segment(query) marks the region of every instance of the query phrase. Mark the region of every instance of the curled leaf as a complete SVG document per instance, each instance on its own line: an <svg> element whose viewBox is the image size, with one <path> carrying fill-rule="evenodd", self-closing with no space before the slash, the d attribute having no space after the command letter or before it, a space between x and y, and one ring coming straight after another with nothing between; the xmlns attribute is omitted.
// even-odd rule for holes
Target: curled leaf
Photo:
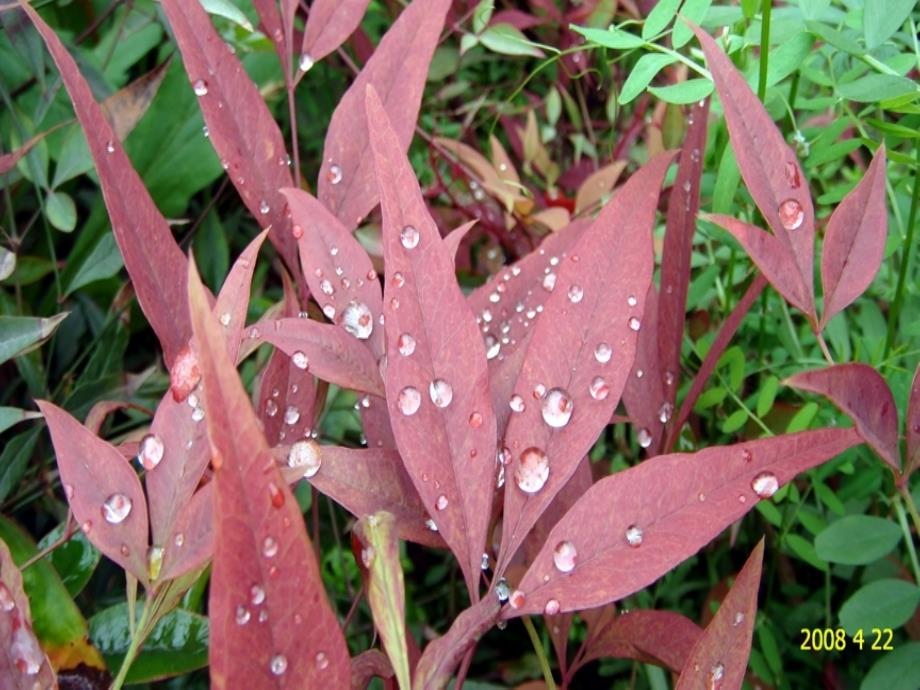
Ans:
<svg viewBox="0 0 920 690"><path fill-rule="evenodd" d="M311 4L304 32L301 50L301 69L306 68L335 50L358 28L366 10L369 0L317 0Z"/></svg>

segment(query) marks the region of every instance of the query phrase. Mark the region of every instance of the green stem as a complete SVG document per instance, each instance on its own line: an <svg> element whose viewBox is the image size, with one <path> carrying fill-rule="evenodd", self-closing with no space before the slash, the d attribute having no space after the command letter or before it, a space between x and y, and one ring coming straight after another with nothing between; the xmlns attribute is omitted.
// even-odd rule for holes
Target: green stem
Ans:
<svg viewBox="0 0 920 690"><path fill-rule="evenodd" d="M120 690L124 683L128 672L144 640L148 633L146 629L153 607L149 598L145 602L141 617L121 665L118 673L109 690Z"/></svg>
<svg viewBox="0 0 920 690"><path fill-rule="evenodd" d="M765 96L767 85L767 79L769 52L769 47L771 16L771 0L762 0L762 20L760 44L759 80L758 85L758 97L761 102L765 101Z"/></svg>
<svg viewBox="0 0 920 690"><path fill-rule="evenodd" d="M538 659L539 664L543 673L547 690L556 690L556 686L550 666L542 642L539 637L530 616L523 616L522 620L530 638Z"/></svg>
<svg viewBox="0 0 920 690"><path fill-rule="evenodd" d="M900 496L895 495L894 500L895 509L906 541L910 558L914 573L915 582L920 583L920 564L914 544L904 507ZM911 496L904 486L900 490L903 497L903 502L911 513L915 527L920 535L920 518L918 515Z"/></svg>
<svg viewBox="0 0 920 690"><path fill-rule="evenodd" d="M913 247L914 233L916 228L918 207L920 203L920 165L920 144L915 139L914 148L917 165L913 178L913 188L910 208L908 216L907 233L903 246L903 250L894 300L892 304L888 319L888 326L886 342L883 358L887 358L894 341L896 326L902 305L907 275Z"/></svg>

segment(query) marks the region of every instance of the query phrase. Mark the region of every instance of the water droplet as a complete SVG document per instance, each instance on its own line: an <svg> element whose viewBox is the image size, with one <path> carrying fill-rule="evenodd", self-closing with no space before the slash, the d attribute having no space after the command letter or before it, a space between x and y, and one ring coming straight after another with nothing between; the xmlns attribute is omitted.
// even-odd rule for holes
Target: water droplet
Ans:
<svg viewBox="0 0 920 690"><path fill-rule="evenodd" d="M109 154L113 153L115 149L114 142L111 140L109 140L106 145L106 149Z"/></svg>
<svg viewBox="0 0 920 690"><path fill-rule="evenodd" d="M663 424L666 424L670 419L673 412L673 405L668 402L664 402L659 409L658 414L659 421Z"/></svg>
<svg viewBox="0 0 920 690"><path fill-rule="evenodd" d="M148 471L153 469L159 464L163 457L165 448L163 443L159 436L152 434L147 434L140 442L137 458L138 462Z"/></svg>
<svg viewBox="0 0 920 690"><path fill-rule="evenodd" d="M721 686L721 682L724 678L725 666L720 662L717 663L711 668L709 676L709 690L718 690Z"/></svg>
<svg viewBox="0 0 920 690"><path fill-rule="evenodd" d="M250 592L250 599L252 604L256 606L260 605L264 602L266 597L265 590L260 586L256 584L251 587Z"/></svg>
<svg viewBox="0 0 920 690"><path fill-rule="evenodd" d="M269 482L268 486L269 496L271 504L274 508L279 509L284 505L285 499L285 493L273 482Z"/></svg>
<svg viewBox="0 0 920 690"><path fill-rule="evenodd" d="M798 229L803 224L805 217L804 211L799 202L791 198L782 202L779 207L778 212L779 218L782 225L785 229L790 231Z"/></svg>
<svg viewBox="0 0 920 690"><path fill-rule="evenodd" d="M73 485L69 484L63 484L63 487L66 498L70 501L74 498L74 489Z"/></svg>
<svg viewBox="0 0 920 690"><path fill-rule="evenodd" d="M541 490L547 481L549 473L549 467L548 458L544 451L536 447L529 447L522 452L515 470L515 480L519 488L526 493L532 494Z"/></svg>
<svg viewBox="0 0 920 690"><path fill-rule="evenodd" d="M482 415L478 412L473 412L469 417L468 421L471 428L478 428L482 425L483 419Z"/></svg>
<svg viewBox="0 0 920 690"><path fill-rule="evenodd" d="M545 385L538 383L533 388L532 395L535 400L539 400L544 397L546 393L546 389Z"/></svg>
<svg viewBox="0 0 920 690"><path fill-rule="evenodd" d="M405 276L400 272L398 271L393 274L392 282L396 288L402 288L405 284Z"/></svg>
<svg viewBox="0 0 920 690"><path fill-rule="evenodd" d="M555 599L551 599L546 602L544 609L544 615L549 616L553 616L557 615L560 611L561 607L559 601Z"/></svg>
<svg viewBox="0 0 920 690"><path fill-rule="evenodd" d="M174 543L177 548L181 548L184 544L184 535L181 533L177 533L174 539Z"/></svg>
<svg viewBox="0 0 920 690"><path fill-rule="evenodd" d="M272 674L278 676L283 675L287 668L287 661L285 656L281 654L275 654L270 661L270 669Z"/></svg>
<svg viewBox="0 0 920 690"><path fill-rule="evenodd" d="M543 398L541 409L543 420L549 426L555 428L561 428L567 425L572 415L574 407L574 402L569 394L564 389L556 387L549 390Z"/></svg>
<svg viewBox="0 0 920 690"><path fill-rule="evenodd" d="M643 427L638 430L637 435L637 439L640 446L644 449L648 448L652 443L653 439L652 435L648 429Z"/></svg>
<svg viewBox="0 0 920 690"><path fill-rule="evenodd" d="M741 624L744 620L744 615L741 611L734 613L733 622L733 626L737 626Z"/></svg>
<svg viewBox="0 0 920 690"><path fill-rule="evenodd" d="M517 609L521 608L525 605L526 601L526 595L520 590L515 590L509 597L509 604L513 609Z"/></svg>
<svg viewBox="0 0 920 690"><path fill-rule="evenodd" d="M433 532L437 532L438 528L435 522L431 518L427 518L425 522L426 528Z"/></svg>
<svg viewBox="0 0 920 690"><path fill-rule="evenodd" d="M102 505L102 514L105 520L111 524L120 524L128 517L132 509L132 502L130 498L120 493L116 493L109 496Z"/></svg>
<svg viewBox="0 0 920 690"><path fill-rule="evenodd" d="M265 215L269 213L270 207L269 203L265 200L260 200L259 210L260 214Z"/></svg>
<svg viewBox="0 0 920 690"><path fill-rule="evenodd" d="M327 179L331 185L336 185L341 182L343 175L342 168L338 165L333 163L329 167L327 174Z"/></svg>
<svg viewBox="0 0 920 690"><path fill-rule="evenodd" d="M7 612L12 611L16 605L11 592L7 586L2 582L0 582L0 610Z"/></svg>
<svg viewBox="0 0 920 690"><path fill-rule="evenodd" d="M258 622L261 623L265 623L268 619L268 612L264 609L259 612L258 617Z"/></svg>
<svg viewBox="0 0 920 690"><path fill-rule="evenodd" d="M480 566L482 571L487 571L490 566L490 558L488 553L483 553Z"/></svg>
<svg viewBox="0 0 920 690"><path fill-rule="evenodd" d="M612 348L608 342L601 342L595 347L594 354L595 358L598 363L605 364L609 362L612 356Z"/></svg>
<svg viewBox="0 0 920 690"><path fill-rule="evenodd" d="M309 360L306 354L302 351L298 350L292 354L292 363L299 369L303 370L307 370L309 364Z"/></svg>
<svg viewBox="0 0 920 690"><path fill-rule="evenodd" d="M669 387L674 385L675 381L675 374L669 370L664 373L664 383Z"/></svg>
<svg viewBox="0 0 920 690"><path fill-rule="evenodd" d="M500 578L495 587L495 593L497 598L500 603L503 603L507 601L510 595L510 588L505 578Z"/></svg>
<svg viewBox="0 0 920 690"><path fill-rule="evenodd" d="M643 541L643 530L636 525L630 525L626 530L625 537L628 544L632 547L639 547Z"/></svg>
<svg viewBox="0 0 920 690"><path fill-rule="evenodd" d="M627 299L627 303L629 307L634 307L638 304L637 299L634 295L630 294Z"/></svg>
<svg viewBox="0 0 920 690"><path fill-rule="evenodd" d="M274 557L277 553L279 548L278 544L276 540L269 536L265 538L263 542L263 546L262 551L264 557L269 558Z"/></svg>
<svg viewBox="0 0 920 690"><path fill-rule="evenodd" d="M486 356L488 360L494 359L499 353L501 348L501 344L495 336L491 334L486 334L484 337L484 342L486 350Z"/></svg>
<svg viewBox="0 0 920 690"><path fill-rule="evenodd" d="M589 392L592 398L599 401L606 399L609 394L609 388L604 378L599 376L593 379L589 387Z"/></svg>
<svg viewBox="0 0 920 690"><path fill-rule="evenodd" d="M446 509L449 505L449 501L446 495L442 494L437 497L435 506L438 511L442 511Z"/></svg>
<svg viewBox="0 0 920 690"><path fill-rule="evenodd" d="M37 674L40 670L44 661L45 657L34 635L25 625L20 625L13 633L9 651L10 656L20 673L30 676Z"/></svg>
<svg viewBox="0 0 920 690"><path fill-rule="evenodd" d="M329 665L329 661L327 656L324 652L320 651L315 655L315 659L316 667L320 670L325 670Z"/></svg>
<svg viewBox="0 0 920 690"><path fill-rule="evenodd" d="M322 463L322 457L320 445L312 440L304 440L294 443L290 448L287 461L288 467L302 469L305 477L313 477L319 470Z"/></svg>
<svg viewBox="0 0 920 690"><path fill-rule="evenodd" d="M410 250L414 248L418 245L420 237L419 231L413 225L405 225L400 232L400 240L403 247Z"/></svg>
<svg viewBox="0 0 920 690"><path fill-rule="evenodd" d="M583 288L577 285L573 284L569 289L567 295L570 302L574 304L581 302L583 298L584 294Z"/></svg>
<svg viewBox="0 0 920 690"><path fill-rule="evenodd" d="M334 288L331 282L327 279L323 279L320 283L320 289L323 294L330 296L334 294Z"/></svg>
<svg viewBox="0 0 920 690"><path fill-rule="evenodd" d="M577 557L577 549L571 541L560 541L555 547L553 554L553 559L556 569L564 573L570 572L575 568Z"/></svg>
<svg viewBox="0 0 920 690"><path fill-rule="evenodd" d="M641 329L641 322L639 318L635 317L630 317L628 324L630 329L637 332Z"/></svg>
<svg viewBox="0 0 920 690"><path fill-rule="evenodd" d="M452 401L453 395L452 386L446 381L442 379L434 379L429 386L429 395L434 405L439 408L445 408L449 406Z"/></svg>
<svg viewBox="0 0 920 690"><path fill-rule="evenodd" d="M644 377L644 370L640 368L636 370L635 375L637 379L640 379Z"/></svg>
<svg viewBox="0 0 920 690"><path fill-rule="evenodd" d="M300 57L298 62L298 66L301 72L305 72L309 71L313 67L315 63L314 59L307 53L303 53Z"/></svg>
<svg viewBox="0 0 920 690"><path fill-rule="evenodd" d="M415 387L407 386L399 392L397 400L397 406L401 413L406 416L414 415L419 409L421 402L421 394Z"/></svg>
<svg viewBox="0 0 920 690"><path fill-rule="evenodd" d="M365 340L369 338L373 330L373 317L369 307L364 303L356 301L351 301L344 309L342 315L342 325L347 332L356 338L361 340Z"/></svg>
<svg viewBox="0 0 920 690"><path fill-rule="evenodd" d="M286 425L292 426L296 425L300 419L300 411L296 407L292 406L288 406L285 410L284 417L284 421Z"/></svg>
<svg viewBox="0 0 920 690"><path fill-rule="evenodd" d="M191 417L192 421L196 422L200 422L205 416L205 412L204 408L199 406L193 409Z"/></svg>
<svg viewBox="0 0 920 690"><path fill-rule="evenodd" d="M88 520L81 524L81 529L85 535L89 535L92 529L92 522Z"/></svg>
<svg viewBox="0 0 920 690"><path fill-rule="evenodd" d="M271 398L266 400L265 407L265 412L268 417L274 417L277 415L278 409L277 403Z"/></svg>
<svg viewBox="0 0 920 690"><path fill-rule="evenodd" d="M197 361L197 357L189 346L185 346L178 354L170 370L170 386L173 397L176 402L183 402L200 382L201 374Z"/></svg>
<svg viewBox="0 0 920 690"><path fill-rule="evenodd" d="M750 463L753 459L753 454L749 449L745 448L741 452L742 460L746 463Z"/></svg>
<svg viewBox="0 0 920 690"><path fill-rule="evenodd" d="M416 341L409 333L403 333L398 337L397 344L399 354L405 357L411 356L414 352L416 347Z"/></svg>
<svg viewBox="0 0 920 690"><path fill-rule="evenodd" d="M751 486L754 492L761 498L769 498L773 496L779 488L779 482L777 476L771 472L762 472L755 477L752 481Z"/></svg>
<svg viewBox="0 0 920 690"><path fill-rule="evenodd" d="M201 97L207 95L208 91L208 86L206 80L198 79L193 84L193 89L196 96Z"/></svg>
<svg viewBox="0 0 920 690"><path fill-rule="evenodd" d="M550 272L544 276L542 283L542 287L548 292L552 292L555 286L556 282L556 273Z"/></svg>
<svg viewBox="0 0 920 690"><path fill-rule="evenodd" d="M519 395L515 394L511 396L509 401L509 405L512 411L516 413L522 413L525 409L525 404L522 397Z"/></svg>
<svg viewBox="0 0 920 690"><path fill-rule="evenodd" d="M251 615L249 611L246 607L242 605L238 605L236 609L235 616L235 620L238 625L242 626L249 622Z"/></svg>

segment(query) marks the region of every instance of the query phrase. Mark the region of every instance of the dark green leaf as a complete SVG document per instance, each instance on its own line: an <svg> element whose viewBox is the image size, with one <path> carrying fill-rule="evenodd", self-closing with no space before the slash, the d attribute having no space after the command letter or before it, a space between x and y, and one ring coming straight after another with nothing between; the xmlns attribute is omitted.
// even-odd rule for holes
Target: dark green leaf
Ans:
<svg viewBox="0 0 920 690"><path fill-rule="evenodd" d="M38 346L53 333L57 327L67 316L69 312L65 312L49 318L9 316L0 316L0 365L12 358L26 353Z"/></svg>
<svg viewBox="0 0 920 690"><path fill-rule="evenodd" d="M102 555L86 538L82 530L77 530L66 542L58 546L45 560L50 560L57 572L61 574L61 579L71 596L75 597L83 590L96 568ZM40 549L46 548L59 540L63 533L66 523L61 523L41 539L38 545Z"/></svg>
<svg viewBox="0 0 920 690"><path fill-rule="evenodd" d="M878 517L859 515L852 515L836 521L814 539L818 557L831 562L850 565L862 565L871 563L885 556L893 550L901 538L901 530L895 523Z"/></svg>
<svg viewBox="0 0 920 690"><path fill-rule="evenodd" d="M920 642L914 641L898 647L894 651L882 653L881 657L875 663L860 685L860 690L916 690L920 685L920 663L916 663L920 655Z"/></svg>
<svg viewBox="0 0 920 690"><path fill-rule="evenodd" d="M844 603L839 612L840 623L846 630L849 635L853 635L860 629L867 631L873 628L898 628L911 618L920 600L920 588L908 581L897 579L884 579L875 581L861 588Z"/></svg>

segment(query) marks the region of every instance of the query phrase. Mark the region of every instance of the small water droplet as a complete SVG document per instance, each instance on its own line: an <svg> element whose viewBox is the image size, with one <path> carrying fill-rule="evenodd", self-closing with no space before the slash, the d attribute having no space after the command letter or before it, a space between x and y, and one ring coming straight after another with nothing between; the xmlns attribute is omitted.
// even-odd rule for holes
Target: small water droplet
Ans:
<svg viewBox="0 0 920 690"><path fill-rule="evenodd" d="M515 470L515 481L519 488L526 493L532 494L541 490L547 481L549 473L549 466L547 454L538 447L529 447L522 452Z"/></svg>
<svg viewBox="0 0 920 690"><path fill-rule="evenodd" d="M268 612L264 609L259 612L258 617L258 622L261 623L265 623L268 619Z"/></svg>
<svg viewBox="0 0 920 690"><path fill-rule="evenodd" d="M635 317L630 317L628 324L630 329L637 332L641 329L641 322L639 318Z"/></svg>
<svg viewBox="0 0 920 690"><path fill-rule="evenodd" d="M565 573L571 572L575 568L577 557L577 549L571 541L561 541L554 547L553 558L554 565L558 571Z"/></svg>
<svg viewBox="0 0 920 690"><path fill-rule="evenodd" d="M626 528L625 536L627 543L632 547L640 547L643 541L643 530L636 525L631 525Z"/></svg>
<svg viewBox="0 0 920 690"><path fill-rule="evenodd" d="M542 287L548 292L553 292L556 282L556 273L550 272L544 276L542 283Z"/></svg>
<svg viewBox="0 0 920 690"><path fill-rule="evenodd" d="M397 406L401 413L406 416L412 416L417 412L421 404L421 394L415 387L407 386L400 391L397 398Z"/></svg>
<svg viewBox="0 0 920 690"><path fill-rule="evenodd" d="M543 420L549 426L555 428L561 428L567 425L572 415L574 407L574 402L571 396L564 389L556 387L549 390L544 397L542 402L541 409Z"/></svg>
<svg viewBox="0 0 920 690"><path fill-rule="evenodd" d="M155 468L163 458L165 447L160 437L154 434L148 434L140 441L137 459L144 469L149 471Z"/></svg>
<svg viewBox="0 0 920 690"><path fill-rule="evenodd" d="M305 72L309 71L313 67L315 63L314 59L307 53L303 53L300 57L298 62L298 66L301 72Z"/></svg>
<svg viewBox="0 0 920 690"><path fill-rule="evenodd" d="M664 383L669 387L674 385L675 381L675 374L669 370L664 373Z"/></svg>
<svg viewBox="0 0 920 690"><path fill-rule="evenodd" d="M174 538L174 543L177 548L181 548L184 544L184 535L178 532Z"/></svg>
<svg viewBox="0 0 920 690"><path fill-rule="evenodd" d="M725 667L720 661L711 668L709 676L709 690L719 690L721 687L721 683L724 677Z"/></svg>
<svg viewBox="0 0 920 690"><path fill-rule="evenodd" d="M115 150L114 142L111 140L109 140L106 145L106 149L108 153L112 154Z"/></svg>
<svg viewBox="0 0 920 690"><path fill-rule="evenodd" d="M334 288L331 282L327 279L323 279L320 283L320 289L323 294L330 296L334 294Z"/></svg>
<svg viewBox="0 0 920 690"><path fill-rule="evenodd" d="M208 86L206 81L202 79L198 79L193 84L193 89L196 96L201 97L207 95L208 91Z"/></svg>
<svg viewBox="0 0 920 690"><path fill-rule="evenodd" d="M609 362L612 356L612 348L608 342L601 342L595 347L594 354L595 358L598 363L605 364Z"/></svg>
<svg viewBox="0 0 920 690"><path fill-rule="evenodd" d="M373 330L373 317L369 307L364 303L356 301L351 301L345 308L342 313L342 320L341 324L345 330L356 338L361 340L365 340L369 338Z"/></svg>
<svg viewBox="0 0 920 690"><path fill-rule="evenodd" d="M449 505L449 501L446 495L442 494L437 497L435 506L438 511L442 511L446 509Z"/></svg>
<svg viewBox="0 0 920 690"><path fill-rule="evenodd" d="M663 424L666 424L670 419L673 412L673 405L668 402L664 402L659 409L658 414L659 421Z"/></svg>
<svg viewBox="0 0 920 690"><path fill-rule="evenodd" d="M480 566L482 571L487 571L490 566L490 558L488 553L483 553Z"/></svg>
<svg viewBox="0 0 920 690"><path fill-rule="evenodd" d="M261 604L265 601L266 596L265 591L262 587L257 584L250 587L250 600L253 605L257 606Z"/></svg>
<svg viewBox="0 0 920 690"><path fill-rule="evenodd" d="M555 599L549 599L546 603L544 609L544 615L549 616L554 616L558 614L561 609L560 602Z"/></svg>
<svg viewBox="0 0 920 690"><path fill-rule="evenodd" d="M238 625L242 626L249 622L251 615L249 611L246 607L242 605L238 605L236 609L235 616L235 620Z"/></svg>
<svg viewBox="0 0 920 690"><path fill-rule="evenodd" d="M646 449L651 446L653 439L652 435L648 429L643 427L638 430L637 435L637 439L640 446L644 449Z"/></svg>
<svg viewBox="0 0 920 690"><path fill-rule="evenodd" d="M778 212L779 218L782 225L785 229L790 231L798 229L803 224L805 217L805 212L797 200L791 198L782 202L779 207Z"/></svg>
<svg viewBox="0 0 920 690"><path fill-rule="evenodd" d="M265 412L268 417L275 417L278 412L278 405L273 399L269 398L265 403Z"/></svg>
<svg viewBox="0 0 920 690"><path fill-rule="evenodd" d="M275 654L270 661L270 669L272 674L278 676L283 675L287 668L287 660L285 656L281 654Z"/></svg>
<svg viewBox="0 0 920 690"><path fill-rule="evenodd" d="M294 365L299 369L303 370L307 370L309 364L309 360L306 354L302 351L298 350L293 353L291 358Z"/></svg>
<svg viewBox="0 0 920 690"><path fill-rule="evenodd" d="M510 595L510 588L505 578L500 578L495 587L495 593L498 600L502 604L506 602Z"/></svg>
<svg viewBox="0 0 920 690"><path fill-rule="evenodd" d="M592 398L596 400L601 401L607 398L609 394L609 387L603 377L598 376L593 379L589 387L589 392Z"/></svg>
<svg viewBox="0 0 920 690"><path fill-rule="evenodd" d="M773 496L779 488L779 482L777 476L771 472L763 472L754 477L751 484L753 491L761 498L769 498Z"/></svg>
<svg viewBox="0 0 920 690"><path fill-rule="evenodd" d="M132 502L130 498L120 493L116 493L109 496L102 505L102 514L105 520L111 524L120 524L128 517L132 509Z"/></svg>
<svg viewBox="0 0 920 690"><path fill-rule="evenodd" d="M265 200L260 200L259 210L260 214L265 215L269 213L270 207L269 203Z"/></svg>
<svg viewBox="0 0 920 690"><path fill-rule="evenodd" d="M509 597L509 604L513 609L517 609L521 608L525 605L526 601L526 595L520 590L514 590Z"/></svg>
<svg viewBox="0 0 920 690"><path fill-rule="evenodd" d="M733 626L737 626L741 624L744 620L744 615L741 611L734 613L733 622Z"/></svg>
<svg viewBox="0 0 920 690"><path fill-rule="evenodd" d="M412 225L405 225L400 232L400 240L403 247L410 250L415 248L419 244L420 235L419 231Z"/></svg>
<svg viewBox="0 0 920 690"><path fill-rule="evenodd" d="M342 168L338 165L333 163L329 167L327 174L327 179L331 185L336 185L341 182L343 175Z"/></svg>
<svg viewBox="0 0 920 690"><path fill-rule="evenodd" d="M569 289L567 294L568 298L571 303L576 304L582 301L584 294L584 290L578 285L573 284Z"/></svg>
<svg viewBox="0 0 920 690"><path fill-rule="evenodd" d="M437 532L438 528L436 524L433 519L429 518L425 522L426 528L433 532Z"/></svg>
<svg viewBox="0 0 920 690"><path fill-rule="evenodd" d="M0 582L0 610L7 612L11 611L16 607L15 601L9 588L2 582Z"/></svg>
<svg viewBox="0 0 920 690"><path fill-rule="evenodd" d="M264 539L263 544L262 552L264 557L269 558L274 557L277 553L279 547L277 541L273 538L269 536Z"/></svg>
<svg viewBox="0 0 920 690"><path fill-rule="evenodd" d="M501 348L501 344L495 336L491 334L486 334L484 337L484 342L486 350L486 356L488 360L494 359L499 353Z"/></svg>
<svg viewBox="0 0 920 690"><path fill-rule="evenodd" d="M324 652L320 651L315 655L315 659L316 667L320 670L325 670L329 665L329 661L327 656Z"/></svg>
<svg viewBox="0 0 920 690"><path fill-rule="evenodd" d="M199 406L193 409L191 417L192 421L196 422L200 422L205 416L205 412L204 408Z"/></svg>
<svg viewBox="0 0 920 690"><path fill-rule="evenodd" d="M535 400L539 400L544 397L546 393L546 389L545 385L538 383L533 388L532 395Z"/></svg>
<svg viewBox="0 0 920 690"><path fill-rule="evenodd" d="M478 428L482 425L483 419L482 415L478 412L474 412L470 414L468 421L471 428Z"/></svg>
<svg viewBox="0 0 920 690"><path fill-rule="evenodd" d="M638 304L637 299L634 295L630 294L627 299L627 303L629 307L634 307Z"/></svg>
<svg viewBox="0 0 920 690"><path fill-rule="evenodd" d="M284 421L286 425L292 426L296 425L300 419L300 411L296 407L292 406L288 406L285 410L284 417Z"/></svg>
<svg viewBox="0 0 920 690"><path fill-rule="evenodd" d="M516 413L522 413L525 409L525 404L523 398L519 395L515 394L511 396L509 401L509 405L512 411Z"/></svg>

